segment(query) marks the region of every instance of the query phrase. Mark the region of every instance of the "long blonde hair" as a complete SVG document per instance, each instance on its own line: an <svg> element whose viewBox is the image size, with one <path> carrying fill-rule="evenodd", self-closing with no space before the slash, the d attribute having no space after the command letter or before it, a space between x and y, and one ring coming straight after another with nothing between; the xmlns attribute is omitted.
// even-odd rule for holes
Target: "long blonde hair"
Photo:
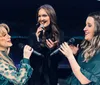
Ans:
<svg viewBox="0 0 100 85"><path fill-rule="evenodd" d="M2 53L2 51L0 51L0 60L2 63L7 63L12 66L16 68L15 65L14 65L13 60L8 56L9 52L8 51L9 50L9 47L8 50L5 53L6 53L6 56ZM3 34L5 34L4 31L2 30L2 28L5 28L7 30L8 33L10 30L7 24L3 23L0 24L0 36L3 36ZM6 57L7 56L7 57Z"/></svg>
<svg viewBox="0 0 100 85"><path fill-rule="evenodd" d="M94 12L90 14L89 13L89 17L92 17L94 19L94 23L95 27L94 30L95 28L94 36L91 40L91 41L84 40L82 44L81 45L82 50L83 48L83 53L85 60L86 61L90 60L97 52L100 52L100 12Z"/></svg>

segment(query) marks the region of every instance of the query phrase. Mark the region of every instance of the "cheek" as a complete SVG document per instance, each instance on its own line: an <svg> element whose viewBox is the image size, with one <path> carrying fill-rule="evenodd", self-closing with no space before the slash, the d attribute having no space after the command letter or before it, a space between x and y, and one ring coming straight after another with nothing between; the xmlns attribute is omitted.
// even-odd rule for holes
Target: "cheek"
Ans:
<svg viewBox="0 0 100 85"><path fill-rule="evenodd" d="M51 24L50 23L48 20L47 26Z"/></svg>
<svg viewBox="0 0 100 85"><path fill-rule="evenodd" d="M49 25L50 23L50 18L48 16L47 21Z"/></svg>
<svg viewBox="0 0 100 85"><path fill-rule="evenodd" d="M43 25L46 27L50 25L50 22L48 21Z"/></svg>
<svg viewBox="0 0 100 85"><path fill-rule="evenodd" d="M95 34L91 34L90 39L92 39L94 35Z"/></svg>
<svg viewBox="0 0 100 85"><path fill-rule="evenodd" d="M85 36L85 39L89 41L93 38L93 35L89 35Z"/></svg>
<svg viewBox="0 0 100 85"><path fill-rule="evenodd" d="M94 30L92 31L91 32L90 38L92 39L94 35Z"/></svg>
<svg viewBox="0 0 100 85"><path fill-rule="evenodd" d="M47 25L50 25L50 18L47 23Z"/></svg>
<svg viewBox="0 0 100 85"><path fill-rule="evenodd" d="M5 41L5 39L1 38L0 41L1 43Z"/></svg>
<svg viewBox="0 0 100 85"><path fill-rule="evenodd" d="M7 43L3 41L1 43L0 41L0 46L3 46Z"/></svg>
<svg viewBox="0 0 100 85"><path fill-rule="evenodd" d="M0 41L2 44L6 44L7 43L6 39L0 39Z"/></svg>
<svg viewBox="0 0 100 85"><path fill-rule="evenodd" d="M40 22L40 18L38 18L37 21Z"/></svg>

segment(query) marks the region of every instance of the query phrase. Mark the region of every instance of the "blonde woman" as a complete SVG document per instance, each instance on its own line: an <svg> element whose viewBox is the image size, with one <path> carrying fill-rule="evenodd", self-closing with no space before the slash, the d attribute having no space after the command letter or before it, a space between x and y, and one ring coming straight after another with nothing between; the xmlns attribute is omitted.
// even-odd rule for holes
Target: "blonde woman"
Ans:
<svg viewBox="0 0 100 85"><path fill-rule="evenodd" d="M29 60L32 52L33 50L30 46L26 45L25 46L23 52L23 58L20 63L20 67L21 68L17 69L14 64L12 59L8 56L10 49L11 45L12 47L11 36L7 33L9 33L9 28L6 24L2 23L1 25L0 23L0 85L24 85L27 81L31 75L33 70L29 64Z"/></svg>

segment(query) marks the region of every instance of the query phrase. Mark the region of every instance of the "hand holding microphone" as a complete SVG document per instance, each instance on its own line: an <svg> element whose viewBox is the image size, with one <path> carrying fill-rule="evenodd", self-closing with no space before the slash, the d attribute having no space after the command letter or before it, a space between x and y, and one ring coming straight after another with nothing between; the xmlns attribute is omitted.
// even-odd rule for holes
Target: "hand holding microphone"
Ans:
<svg viewBox="0 0 100 85"><path fill-rule="evenodd" d="M36 51L28 45L25 45L21 43L18 44L19 48L23 49L23 47L25 52L27 52L23 55L27 57L29 56L30 57L29 55L31 55L31 53L33 53L38 56L44 57L45 56L40 53ZM28 51L29 53L28 55L27 53Z"/></svg>
<svg viewBox="0 0 100 85"><path fill-rule="evenodd" d="M36 37L39 38L40 33L44 30L44 26L45 25L41 24L40 25L37 29L36 33Z"/></svg>
<svg viewBox="0 0 100 85"><path fill-rule="evenodd" d="M75 39L73 38L71 38L71 39L67 41L68 45L74 44L75 43ZM50 55L51 56L58 53L59 52L59 48L57 48L57 49L53 51Z"/></svg>
<svg viewBox="0 0 100 85"><path fill-rule="evenodd" d="M29 45L25 45L24 48L23 53L23 57L29 59L30 59L31 53L32 55L33 50Z"/></svg>

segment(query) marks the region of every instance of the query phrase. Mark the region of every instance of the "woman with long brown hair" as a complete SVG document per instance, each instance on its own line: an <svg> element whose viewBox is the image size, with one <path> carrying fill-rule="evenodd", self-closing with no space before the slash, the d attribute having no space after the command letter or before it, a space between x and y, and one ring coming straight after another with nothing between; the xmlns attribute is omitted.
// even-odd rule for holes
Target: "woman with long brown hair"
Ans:
<svg viewBox="0 0 100 85"><path fill-rule="evenodd" d="M58 80L57 71L58 64L61 59L61 55L60 57L58 54L51 56L50 55L54 50L58 48L60 43L61 43L63 39L65 37L62 37L62 40L61 40L61 36L63 36L64 35L63 34L60 30L57 24L57 20L56 13L54 9L51 5L46 4L44 5L43 5L38 8L37 15L37 22L38 26L36 32L31 34L30 39L30 45L37 51L43 54L44 56L45 57L41 57L37 56L39 57L35 56L37 57L31 57L33 58L31 62L32 65L34 69L33 78L32 76L30 85L43 85L43 81L46 82L46 85L57 85ZM34 61L36 62L33 62ZM34 76L35 75L37 76Z"/></svg>

